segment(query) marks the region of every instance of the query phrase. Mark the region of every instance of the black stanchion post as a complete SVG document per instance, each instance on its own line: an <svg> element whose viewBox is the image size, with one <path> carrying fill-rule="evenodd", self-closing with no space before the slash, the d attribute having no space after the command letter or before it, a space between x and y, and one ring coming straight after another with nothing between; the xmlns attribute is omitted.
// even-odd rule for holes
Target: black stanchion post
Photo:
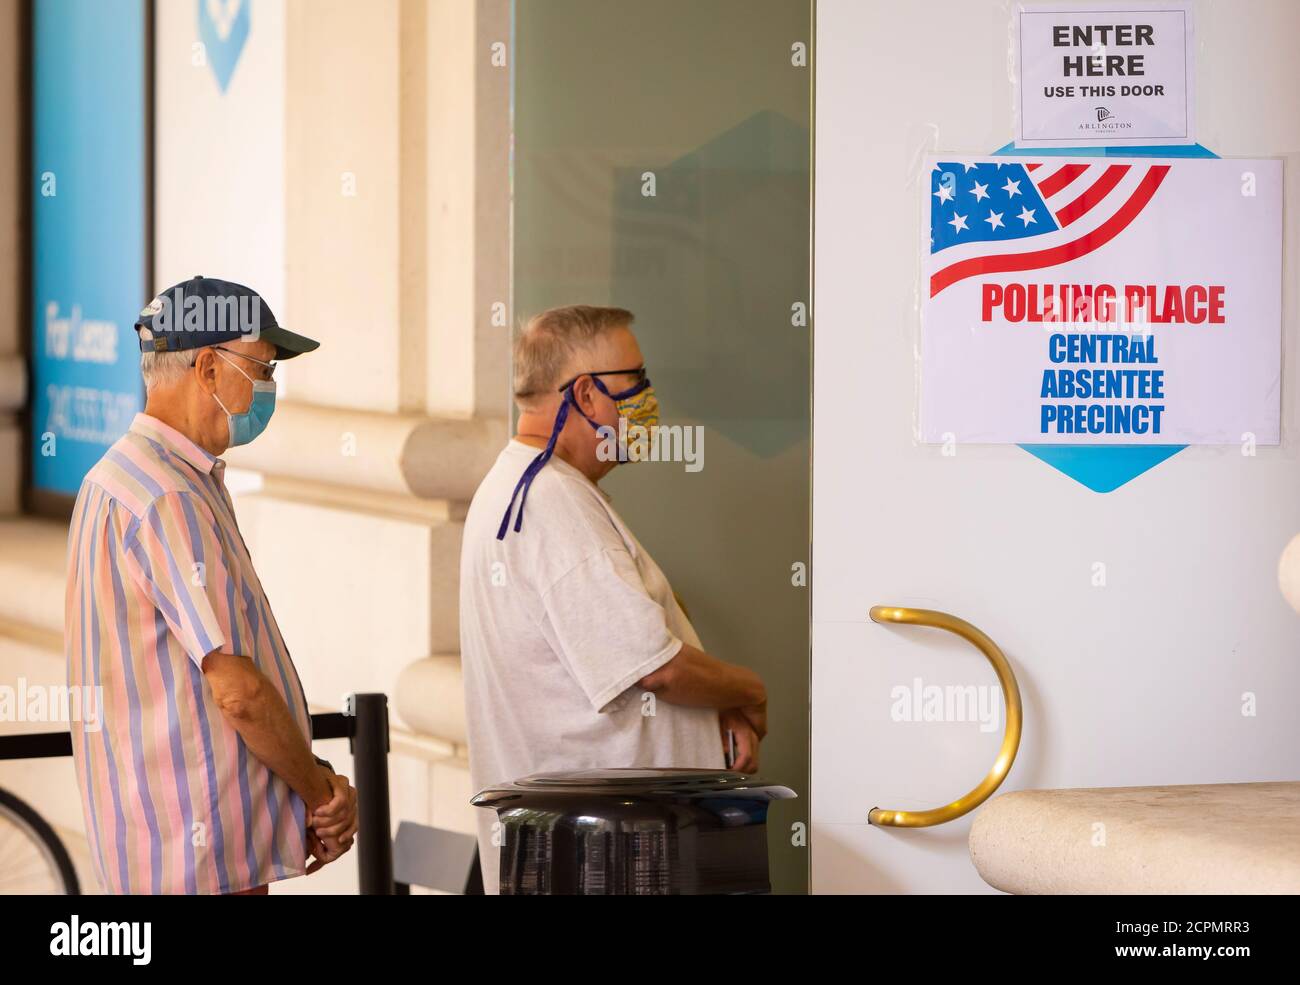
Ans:
<svg viewBox="0 0 1300 985"><path fill-rule="evenodd" d="M358 831L356 844L361 895L394 895L394 884L388 772L389 730L386 694L381 693L363 693L350 696L351 710L356 719L351 741L358 798Z"/></svg>

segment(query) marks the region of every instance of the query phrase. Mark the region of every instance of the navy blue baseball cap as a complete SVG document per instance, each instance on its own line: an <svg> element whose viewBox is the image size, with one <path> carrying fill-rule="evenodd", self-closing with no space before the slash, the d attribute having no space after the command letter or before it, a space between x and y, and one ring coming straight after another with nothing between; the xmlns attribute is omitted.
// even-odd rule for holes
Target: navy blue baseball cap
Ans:
<svg viewBox="0 0 1300 985"><path fill-rule="evenodd" d="M191 350L241 339L258 339L272 343L276 348L276 359L282 361L318 348L320 342L281 328L267 303L252 289L236 283L197 275L191 279L164 290L142 310L135 324L141 352L171 352Z"/></svg>

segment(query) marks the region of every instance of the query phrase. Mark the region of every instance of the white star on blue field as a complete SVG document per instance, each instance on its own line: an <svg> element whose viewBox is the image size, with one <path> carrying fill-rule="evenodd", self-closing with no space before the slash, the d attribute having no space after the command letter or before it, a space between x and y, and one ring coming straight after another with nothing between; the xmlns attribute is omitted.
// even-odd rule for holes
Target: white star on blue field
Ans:
<svg viewBox="0 0 1300 985"><path fill-rule="evenodd" d="M1009 162L972 163L940 162L931 173L931 253L962 243L1000 241L1030 237L1059 229L1058 225L1039 194L1023 164Z"/></svg>

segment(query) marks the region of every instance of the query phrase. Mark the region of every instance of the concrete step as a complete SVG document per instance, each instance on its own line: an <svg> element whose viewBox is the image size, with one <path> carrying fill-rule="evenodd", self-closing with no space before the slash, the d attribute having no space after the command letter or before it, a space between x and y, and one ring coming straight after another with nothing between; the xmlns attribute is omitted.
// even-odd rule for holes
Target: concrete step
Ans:
<svg viewBox="0 0 1300 985"><path fill-rule="evenodd" d="M1254 783L1018 791L996 797L978 811L969 838L970 855L982 878L996 888L1015 894L1300 894L1300 782Z"/></svg>

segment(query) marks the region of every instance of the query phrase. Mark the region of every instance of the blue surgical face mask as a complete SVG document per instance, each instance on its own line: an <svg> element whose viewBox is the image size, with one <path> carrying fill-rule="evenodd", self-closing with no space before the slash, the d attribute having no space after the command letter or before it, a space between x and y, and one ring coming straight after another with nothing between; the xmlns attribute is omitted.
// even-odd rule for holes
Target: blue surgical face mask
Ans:
<svg viewBox="0 0 1300 985"><path fill-rule="evenodd" d="M213 397L227 414L230 447L247 444L260 435L265 429L275 409L277 387L273 380L255 380L218 348L216 352L250 381L253 390L252 399L248 409L244 412L233 415L213 392Z"/></svg>
<svg viewBox="0 0 1300 985"><path fill-rule="evenodd" d="M652 424L658 421L658 405L650 382L643 368L639 370L623 370L581 374L590 375L597 390L614 401L621 416L635 417L634 423ZM602 426L585 414L577 404L572 390L580 376L561 387L563 398L545 449L536 456L525 470L515 488L498 530L497 539L503 541L509 529L511 516L517 498L519 503L513 528L517 533L521 530L524 508L529 490L533 481L552 456L559 436L564 427L571 408L577 411L597 433L601 433ZM638 373L640 378L632 387L612 394L598 377L602 375L629 374ZM626 461L624 455L620 452L620 461Z"/></svg>

